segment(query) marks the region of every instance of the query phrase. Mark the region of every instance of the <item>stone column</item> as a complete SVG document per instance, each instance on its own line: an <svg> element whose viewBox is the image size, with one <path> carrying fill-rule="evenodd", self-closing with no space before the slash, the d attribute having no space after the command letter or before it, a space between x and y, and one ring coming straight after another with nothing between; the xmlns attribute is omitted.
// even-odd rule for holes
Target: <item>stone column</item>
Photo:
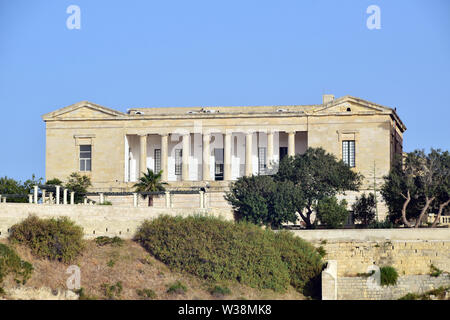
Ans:
<svg viewBox="0 0 450 320"><path fill-rule="evenodd" d="M133 193L133 206L136 207L138 206L138 195L137 193Z"/></svg>
<svg viewBox="0 0 450 320"><path fill-rule="evenodd" d="M202 164L202 181L206 181L210 180L210 134L203 134Z"/></svg>
<svg viewBox="0 0 450 320"><path fill-rule="evenodd" d="M182 139L182 181L186 181L189 180L189 165L190 145L190 135L188 132L187 134L183 134Z"/></svg>
<svg viewBox="0 0 450 320"><path fill-rule="evenodd" d="M295 131L290 131L292 132L288 132L288 156L294 156L295 154Z"/></svg>
<svg viewBox="0 0 450 320"><path fill-rule="evenodd" d="M49 192L49 204L53 204L53 192Z"/></svg>
<svg viewBox="0 0 450 320"><path fill-rule="evenodd" d="M2 201L4 203L6 203L7 197L3 196Z"/></svg>
<svg viewBox="0 0 450 320"><path fill-rule="evenodd" d="M74 205L74 202L75 198L74 200L75 192L71 192L70 195L70 204L73 205Z"/></svg>
<svg viewBox="0 0 450 320"><path fill-rule="evenodd" d="M273 145L274 139L274 135L273 131L269 130L267 134L267 167L269 168L273 167L271 166L271 162L273 161L273 151L274 143Z"/></svg>
<svg viewBox="0 0 450 320"><path fill-rule="evenodd" d="M29 202L30 204L33 203L33 195L31 194L28 195L29 199Z"/></svg>
<svg viewBox="0 0 450 320"><path fill-rule="evenodd" d="M139 177L142 177L144 173L148 172L147 171L147 162L146 164L147 156L147 134L143 135L140 135L140 158L139 173Z"/></svg>
<svg viewBox="0 0 450 320"><path fill-rule="evenodd" d="M63 204L66 205L67 205L67 202L68 190L64 188L63 193Z"/></svg>
<svg viewBox="0 0 450 320"><path fill-rule="evenodd" d="M83 202L85 206L86 205L88 204L88 203L87 199L88 201L87 197L85 197Z"/></svg>
<svg viewBox="0 0 450 320"><path fill-rule="evenodd" d="M99 193L99 200L100 204L103 204L104 202L104 193Z"/></svg>
<svg viewBox="0 0 450 320"><path fill-rule="evenodd" d="M246 133L246 141L245 145L246 149L245 158L245 175L247 176L251 176L252 174L252 140L253 134L251 133Z"/></svg>
<svg viewBox="0 0 450 320"><path fill-rule="evenodd" d="M38 202L38 186L35 186L33 187L34 191L34 203L37 204Z"/></svg>
<svg viewBox="0 0 450 320"><path fill-rule="evenodd" d="M162 175L161 180L165 182L169 181L168 180L168 134L162 134L161 137L161 165Z"/></svg>
<svg viewBox="0 0 450 320"><path fill-rule="evenodd" d="M224 136L224 180L228 181L231 180L231 142L232 134L227 132Z"/></svg>
<svg viewBox="0 0 450 320"><path fill-rule="evenodd" d="M2 197L1 193L0 196L0 202L1 204Z"/></svg>
<svg viewBox="0 0 450 320"><path fill-rule="evenodd" d="M166 190L165 195L166 208L170 208L171 207L170 202L170 193L171 192L167 191Z"/></svg>
<svg viewBox="0 0 450 320"><path fill-rule="evenodd" d="M60 203L60 186L56 186L56 204L59 205Z"/></svg>
<svg viewBox="0 0 450 320"><path fill-rule="evenodd" d="M42 189L42 193L41 197L42 201L42 204L45 204L46 192L46 190L44 189Z"/></svg>

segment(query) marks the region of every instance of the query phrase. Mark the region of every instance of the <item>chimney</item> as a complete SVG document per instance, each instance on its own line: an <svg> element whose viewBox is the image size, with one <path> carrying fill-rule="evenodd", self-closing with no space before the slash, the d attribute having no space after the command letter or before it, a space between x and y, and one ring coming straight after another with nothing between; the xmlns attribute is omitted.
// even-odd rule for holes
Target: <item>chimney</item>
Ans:
<svg viewBox="0 0 450 320"><path fill-rule="evenodd" d="M323 104L326 104L334 100L334 95L330 94L324 94L323 97Z"/></svg>

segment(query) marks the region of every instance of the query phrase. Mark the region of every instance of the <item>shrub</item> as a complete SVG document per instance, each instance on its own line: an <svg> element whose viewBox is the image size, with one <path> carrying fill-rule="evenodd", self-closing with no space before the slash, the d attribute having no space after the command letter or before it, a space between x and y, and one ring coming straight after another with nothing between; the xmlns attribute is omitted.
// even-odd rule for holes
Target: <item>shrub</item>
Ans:
<svg viewBox="0 0 450 320"><path fill-rule="evenodd" d="M157 295L156 294L152 289L137 289L136 291L137 295L146 299L151 299L151 300L155 299Z"/></svg>
<svg viewBox="0 0 450 320"><path fill-rule="evenodd" d="M368 226L368 228L375 229L379 229L394 228L395 224L390 221L389 217L386 217L385 221L377 221L371 222Z"/></svg>
<svg viewBox="0 0 450 320"><path fill-rule="evenodd" d="M81 300L96 300L99 299L95 296L91 296L86 294L85 290L82 286L81 288L74 291L79 297L78 299Z"/></svg>
<svg viewBox="0 0 450 320"><path fill-rule="evenodd" d="M187 287L182 283L183 282L177 281L168 287L167 293L179 294L183 294L187 292Z"/></svg>
<svg viewBox="0 0 450 320"><path fill-rule="evenodd" d="M430 276L435 277L439 277L443 272L444 271L438 268L432 264L430 266Z"/></svg>
<svg viewBox="0 0 450 320"><path fill-rule="evenodd" d="M6 276L10 274L13 274L15 278L13 279L19 284L25 284L26 282L31 276L33 270L33 266L28 262L22 260L18 255L14 249L9 246L0 243L0 285L1 285Z"/></svg>
<svg viewBox="0 0 450 320"><path fill-rule="evenodd" d="M215 286L209 290L210 294L216 297L223 297L223 296L231 294L231 290L228 287L224 286L217 285Z"/></svg>
<svg viewBox="0 0 450 320"><path fill-rule="evenodd" d="M163 216L151 221L145 221L138 229L135 240L141 243L151 254L174 270L187 272L199 276L200 278L217 282L232 280L257 288L268 288L278 291L284 291L291 282L300 290L310 277L315 275L321 264L320 256L313 247L302 240L286 232L276 233L268 229L264 230L254 225L244 222L235 223L210 217L199 216L183 218Z"/></svg>
<svg viewBox="0 0 450 320"><path fill-rule="evenodd" d="M323 266L321 254L309 243L287 231L283 231L275 233L275 245L279 254L283 262L288 269L289 275L289 283L298 291L310 296L316 297L320 296L320 277Z"/></svg>
<svg viewBox="0 0 450 320"><path fill-rule="evenodd" d="M339 204L336 197L327 197L318 201L318 202L315 208L317 215L317 219L323 224L330 228L335 228L342 227L346 221L348 216L347 205L346 200L342 200Z"/></svg>
<svg viewBox="0 0 450 320"><path fill-rule="evenodd" d="M68 178L68 180L65 186L65 187L71 191L75 192L75 203L82 203L83 201L83 195L87 192L87 188L91 186L91 182L90 177L89 177L85 175L81 175L77 172L73 172Z"/></svg>
<svg viewBox="0 0 450 320"><path fill-rule="evenodd" d="M112 237L104 236L100 236L95 239L96 244L99 246L111 245L116 246L122 246L124 242L121 238L116 236L111 238Z"/></svg>
<svg viewBox="0 0 450 320"><path fill-rule="evenodd" d="M398 275L398 274L395 268L391 266L385 266L380 268L380 275L381 285L384 286L394 285L397 283Z"/></svg>
<svg viewBox="0 0 450 320"><path fill-rule="evenodd" d="M104 201L103 203L96 203L99 205L105 205L112 206L112 202L108 201Z"/></svg>
<svg viewBox="0 0 450 320"><path fill-rule="evenodd" d="M41 219L35 216L31 216L21 222L11 227L9 239L13 242L22 244L28 246L34 255L52 260L57 260L66 263L72 262L81 252L84 246L82 239L84 230L66 217L62 217L55 219Z"/></svg>
<svg viewBox="0 0 450 320"><path fill-rule="evenodd" d="M369 193L369 195L364 194L359 198L357 197L355 202L352 206L353 214L355 220L360 222L364 225L368 225L373 222L374 222L376 209L376 204L375 197L373 193Z"/></svg>
<svg viewBox="0 0 450 320"><path fill-rule="evenodd" d="M102 284L101 288L102 288L104 294L108 299L113 300L120 296L121 292L122 292L123 288L121 281L119 281L112 285L106 283Z"/></svg>

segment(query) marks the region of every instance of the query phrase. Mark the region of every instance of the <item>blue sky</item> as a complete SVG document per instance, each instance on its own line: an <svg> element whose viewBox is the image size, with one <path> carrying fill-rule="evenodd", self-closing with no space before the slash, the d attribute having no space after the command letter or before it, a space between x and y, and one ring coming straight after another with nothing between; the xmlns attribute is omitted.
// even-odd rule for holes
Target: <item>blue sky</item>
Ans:
<svg viewBox="0 0 450 320"><path fill-rule="evenodd" d="M45 176L45 125L40 115L85 99L123 112L130 107L154 107L177 106L318 104L323 93L332 93L338 97L348 94L391 107L395 107L408 129L405 135L404 147L407 152L417 148L436 148L449 149L450 83L450 0L413 1L380 1L376 0L254 1L173 1L33 0L0 0L0 146L1 150L0 175L25 180L33 173L41 177ZM369 30L366 25L368 5L379 5L381 12L381 30ZM78 5L81 10L81 30L69 30L66 26L68 5Z"/></svg>

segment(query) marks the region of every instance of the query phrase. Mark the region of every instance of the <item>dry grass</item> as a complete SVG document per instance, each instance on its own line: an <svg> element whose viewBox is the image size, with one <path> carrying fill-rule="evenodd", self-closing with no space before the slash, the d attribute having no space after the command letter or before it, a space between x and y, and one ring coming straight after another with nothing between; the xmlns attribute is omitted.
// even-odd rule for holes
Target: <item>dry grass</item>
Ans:
<svg viewBox="0 0 450 320"><path fill-rule="evenodd" d="M81 285L86 295L100 299L106 299L104 292L101 288L103 284L113 285L120 281L123 287L123 291L117 299L144 299L136 293L136 289L151 289L157 294L156 299L169 300L183 299L196 300L219 299L209 293L209 289L216 284L199 279L194 276L170 271L164 264L154 258L135 242L125 241L122 247L108 246L99 247L94 241L86 241L86 248L74 264L78 265L81 270ZM66 281L69 276L66 272L68 265L59 262L40 259L33 256L28 248L15 246L16 250L23 259L32 263L34 268L33 274L26 287L38 289L45 287L51 290L67 290ZM286 293L276 293L271 290L260 290L241 285L237 283L226 283L225 285L231 290L231 294L221 298L226 299L272 299L295 300L306 299L291 287ZM166 292L169 286L178 280L188 287L186 294L171 294ZM10 279L3 284L6 291L16 286Z"/></svg>

